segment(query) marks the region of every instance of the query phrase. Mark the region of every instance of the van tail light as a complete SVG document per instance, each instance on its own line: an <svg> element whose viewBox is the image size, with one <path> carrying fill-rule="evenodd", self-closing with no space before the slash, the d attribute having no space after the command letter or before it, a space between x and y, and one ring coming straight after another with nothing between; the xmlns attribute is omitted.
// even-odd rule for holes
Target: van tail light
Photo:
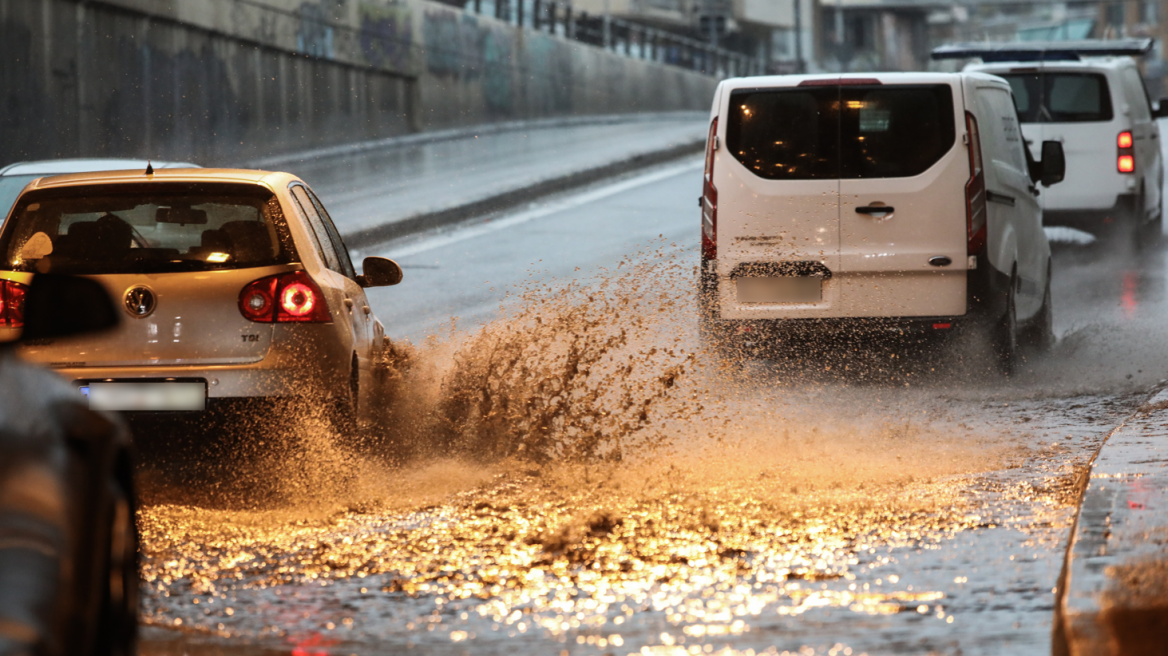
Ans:
<svg viewBox="0 0 1168 656"><path fill-rule="evenodd" d="M22 328L24 324L25 297L28 287L21 283L9 280L2 280L0 284L0 327L13 328Z"/></svg>
<svg viewBox="0 0 1168 656"><path fill-rule="evenodd" d="M1133 142L1133 137L1131 131L1123 131L1118 134L1117 139L1117 168L1120 173L1133 173L1135 169Z"/></svg>
<svg viewBox="0 0 1168 656"><path fill-rule="evenodd" d="M718 118L715 118L711 123L708 135L703 183L702 204L702 254L705 259L711 260L716 258L717 252L716 238L717 232L717 191L713 183L714 154L716 149Z"/></svg>
<svg viewBox="0 0 1168 656"><path fill-rule="evenodd" d="M320 323L332 321L322 290L304 270L286 273L270 276L253 281L244 287L239 298L239 308L244 317L252 321L265 323L302 322Z"/></svg>
<svg viewBox="0 0 1168 656"><path fill-rule="evenodd" d="M984 168L980 143L980 136L976 118L970 113L966 111L966 117L969 145L970 178L966 186L967 236L967 254L976 256L986 244L987 230L986 189Z"/></svg>

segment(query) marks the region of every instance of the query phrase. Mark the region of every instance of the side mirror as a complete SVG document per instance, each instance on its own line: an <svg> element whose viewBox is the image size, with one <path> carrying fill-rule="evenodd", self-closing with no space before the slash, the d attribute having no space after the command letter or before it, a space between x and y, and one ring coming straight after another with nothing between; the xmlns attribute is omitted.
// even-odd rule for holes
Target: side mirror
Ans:
<svg viewBox="0 0 1168 656"><path fill-rule="evenodd" d="M33 279L24 300L24 327L20 338L21 342L43 339L66 337L98 332L115 327L120 321L120 316L108 292L99 282L86 278L53 274L36 274Z"/></svg>
<svg viewBox="0 0 1168 656"><path fill-rule="evenodd" d="M357 277L357 282L363 287L368 287L390 286L399 284L403 278L403 272L400 266L392 260L387 258L371 256L364 259L362 264L364 273Z"/></svg>
<svg viewBox="0 0 1168 656"><path fill-rule="evenodd" d="M1066 167L1065 156L1062 143L1055 141L1043 141L1042 146L1042 158L1039 164L1041 171L1040 180L1043 185L1048 187L1064 180Z"/></svg>
<svg viewBox="0 0 1168 656"><path fill-rule="evenodd" d="M1159 118L1168 117L1168 98L1161 98L1158 103L1157 106L1152 113L1154 118Z"/></svg>

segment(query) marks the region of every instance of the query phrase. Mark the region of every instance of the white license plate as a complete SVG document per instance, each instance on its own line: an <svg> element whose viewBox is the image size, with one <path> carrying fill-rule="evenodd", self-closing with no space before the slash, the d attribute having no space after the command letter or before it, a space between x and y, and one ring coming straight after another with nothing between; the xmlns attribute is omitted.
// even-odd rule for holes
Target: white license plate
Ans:
<svg viewBox="0 0 1168 656"><path fill-rule="evenodd" d="M206 399L206 385L202 382L93 382L80 388L82 394L88 397L90 408L95 410L118 411L200 411L205 409Z"/></svg>
<svg viewBox="0 0 1168 656"><path fill-rule="evenodd" d="M745 277L736 279L737 299L739 303L793 303L797 304L816 303L822 301L822 276L776 276L774 277Z"/></svg>

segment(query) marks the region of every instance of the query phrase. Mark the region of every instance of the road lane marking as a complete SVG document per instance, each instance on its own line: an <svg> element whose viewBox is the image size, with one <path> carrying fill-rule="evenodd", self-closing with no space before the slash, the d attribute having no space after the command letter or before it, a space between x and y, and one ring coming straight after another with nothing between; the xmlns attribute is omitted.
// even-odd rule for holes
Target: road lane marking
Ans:
<svg viewBox="0 0 1168 656"><path fill-rule="evenodd" d="M702 168L703 159L670 166L544 205L526 210L497 220L424 239L383 253L384 256L399 259L426 252L526 223L561 212L577 208L599 200Z"/></svg>

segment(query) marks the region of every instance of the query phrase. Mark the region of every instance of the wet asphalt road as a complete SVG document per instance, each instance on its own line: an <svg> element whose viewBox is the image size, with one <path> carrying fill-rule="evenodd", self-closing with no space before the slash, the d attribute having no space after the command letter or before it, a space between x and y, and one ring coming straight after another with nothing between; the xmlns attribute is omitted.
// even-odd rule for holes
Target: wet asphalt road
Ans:
<svg viewBox="0 0 1168 656"><path fill-rule="evenodd" d="M545 388L529 387L495 365L509 353L534 364L531 376L561 371L563 335L610 336L637 327L603 356L588 358L605 340L582 341L590 371L552 392L588 410L572 416L579 425L621 417L622 398L643 406L647 421L604 425L632 445L625 457L576 463L484 459L471 447L389 465L374 455L337 455L327 445L331 437L308 425L295 437L306 445L300 463L276 474L288 485L282 504L222 506L168 501L142 509L145 654L502 654L893 653L1048 654L1053 593L1073 512L1073 483L1102 441L1168 372L1164 252L1061 241L1055 246L1054 301L1058 347L1007 382L970 372L942 354L920 365L894 346L861 355L860 372L821 371L814 363L749 362L729 370L696 353L692 295L700 163L688 161L522 209L471 228L390 245L382 251L403 263L407 281L371 296L390 334L415 344L411 402L434 410L452 390L455 370L482 376L483 387L532 409L552 406ZM666 369L675 372L665 392L656 387ZM557 291L574 279L577 291Z"/></svg>

